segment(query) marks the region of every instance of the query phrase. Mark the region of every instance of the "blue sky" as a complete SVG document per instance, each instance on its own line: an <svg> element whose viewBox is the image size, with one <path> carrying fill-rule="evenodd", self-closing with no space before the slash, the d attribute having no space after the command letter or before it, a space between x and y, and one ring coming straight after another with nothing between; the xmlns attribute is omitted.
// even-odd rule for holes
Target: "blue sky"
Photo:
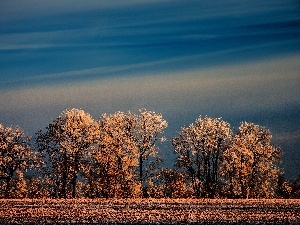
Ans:
<svg viewBox="0 0 300 225"><path fill-rule="evenodd" d="M32 135L39 129L43 129L66 108L82 108L96 119L103 113L110 113L130 110L136 113L140 107L162 113L169 123L167 134L169 141L162 150L167 162L173 157L170 141L182 127L191 123L199 116L221 117L234 127L238 127L240 122L249 121L265 126L271 130L275 144L280 146L284 152L283 165L287 176L292 178L300 174L300 74L300 4L298 0L276 0L264 1L256 0L202 1L134 0L124 1L118 0L112 1L46 0L0 0L0 122L6 125L19 125Z"/></svg>

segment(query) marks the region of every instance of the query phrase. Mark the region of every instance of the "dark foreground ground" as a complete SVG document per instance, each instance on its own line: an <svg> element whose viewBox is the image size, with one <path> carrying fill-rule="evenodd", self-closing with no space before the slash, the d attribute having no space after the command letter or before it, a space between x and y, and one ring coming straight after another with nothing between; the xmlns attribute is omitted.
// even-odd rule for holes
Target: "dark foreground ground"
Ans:
<svg viewBox="0 0 300 225"><path fill-rule="evenodd" d="M300 200L267 199L253 200L209 199L113 199L109 200L103 199L75 199L69 200L61 199L57 200L49 199L0 199L0 224L300 224Z"/></svg>

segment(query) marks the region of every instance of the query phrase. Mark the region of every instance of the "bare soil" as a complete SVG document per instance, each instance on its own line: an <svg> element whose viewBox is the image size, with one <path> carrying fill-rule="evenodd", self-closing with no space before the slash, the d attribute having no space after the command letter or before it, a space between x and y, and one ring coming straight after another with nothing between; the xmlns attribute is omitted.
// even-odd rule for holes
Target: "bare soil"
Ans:
<svg viewBox="0 0 300 225"><path fill-rule="evenodd" d="M300 200L290 199L249 199L243 200L221 199L0 199L0 224L300 224Z"/></svg>

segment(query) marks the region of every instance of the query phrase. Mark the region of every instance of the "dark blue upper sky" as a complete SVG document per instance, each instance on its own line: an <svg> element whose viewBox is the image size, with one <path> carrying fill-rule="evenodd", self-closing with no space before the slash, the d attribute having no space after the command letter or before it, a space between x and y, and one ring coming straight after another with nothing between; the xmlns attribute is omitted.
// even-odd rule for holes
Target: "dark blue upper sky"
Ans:
<svg viewBox="0 0 300 225"><path fill-rule="evenodd" d="M36 130L42 129L65 109L74 107L81 108L90 113L96 118L102 114L129 110L136 111L142 107L162 113L169 123L168 134L169 141L184 125L192 123L199 115L215 117L222 117L236 127L243 121L250 121L268 127L274 135L274 142L282 147L285 154L283 163L287 176L294 177L300 173L300 116L300 74L300 4L298 0L273 0L267 1L253 0L205 1L129 0L102 1L58 0L49 1L39 0L0 0L0 105L0 122L6 125L19 125L32 135ZM171 157L172 150L170 143L164 154Z"/></svg>

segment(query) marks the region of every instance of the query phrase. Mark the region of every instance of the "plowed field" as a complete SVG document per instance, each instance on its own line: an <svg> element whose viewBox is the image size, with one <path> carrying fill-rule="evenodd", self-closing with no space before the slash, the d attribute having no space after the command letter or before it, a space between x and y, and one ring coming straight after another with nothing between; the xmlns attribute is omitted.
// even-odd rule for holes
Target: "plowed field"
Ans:
<svg viewBox="0 0 300 225"><path fill-rule="evenodd" d="M210 199L112 199L108 200L104 199L75 199L69 200L61 199L57 200L49 199L0 199L0 224L300 224L300 200L266 199L250 200Z"/></svg>

